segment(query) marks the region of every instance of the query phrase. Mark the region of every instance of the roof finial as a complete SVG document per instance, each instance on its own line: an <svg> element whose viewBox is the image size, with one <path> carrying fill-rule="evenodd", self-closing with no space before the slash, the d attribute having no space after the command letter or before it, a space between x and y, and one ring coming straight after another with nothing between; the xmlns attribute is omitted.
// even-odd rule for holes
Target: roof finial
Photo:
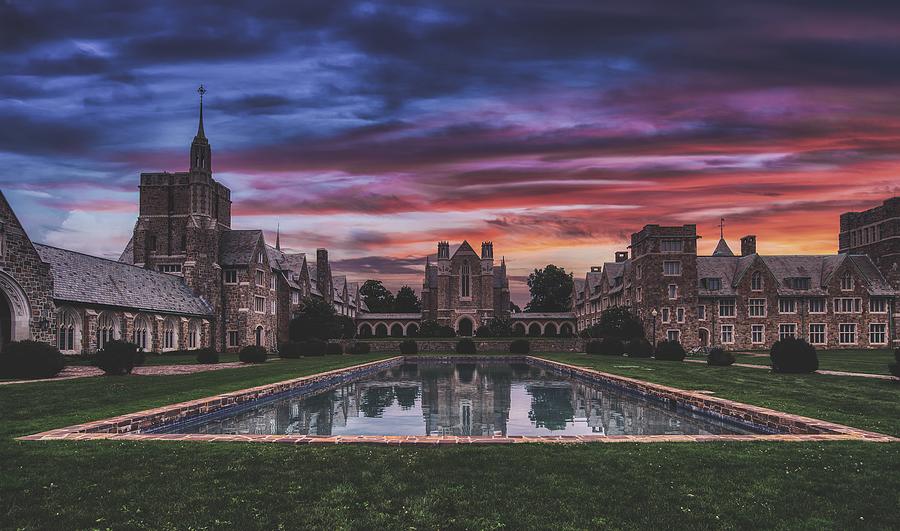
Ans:
<svg viewBox="0 0 900 531"><path fill-rule="evenodd" d="M197 137L201 138L205 138L203 123L203 96L208 92L202 84L201 84L197 90L197 91L200 96L200 105L199 124L198 128Z"/></svg>
<svg viewBox="0 0 900 531"><path fill-rule="evenodd" d="M277 225L276 236L276 244L275 246L276 250L280 251L281 250L280 245L280 220Z"/></svg>
<svg viewBox="0 0 900 531"><path fill-rule="evenodd" d="M720 239L724 239L724 227L725 219L724 217L720 219Z"/></svg>

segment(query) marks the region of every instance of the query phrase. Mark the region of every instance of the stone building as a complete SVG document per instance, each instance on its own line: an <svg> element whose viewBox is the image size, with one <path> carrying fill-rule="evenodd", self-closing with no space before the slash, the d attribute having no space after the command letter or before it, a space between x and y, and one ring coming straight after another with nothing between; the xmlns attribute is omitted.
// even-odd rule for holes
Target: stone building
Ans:
<svg viewBox="0 0 900 531"><path fill-rule="evenodd" d="M274 248L266 243L262 230L235 230L231 228L231 191L212 177L212 150L204 131L202 101L197 133L191 145L188 172L141 173L139 191L139 213L132 236L118 262L31 242L5 198L0 193L0 347L12 340L35 339L55 344L66 354L98 350L109 339L125 339L150 352L209 347L231 352L252 344L274 349L287 338L289 322L307 297L318 297L333 305L339 314L352 317L365 308L358 295L358 284L332 276L327 249L317 249L314 260L307 260L307 254L282 251L278 234Z"/></svg>
<svg viewBox="0 0 900 531"><path fill-rule="evenodd" d="M900 203L894 198L883 206L864 213L853 213L842 215L841 252L835 255L759 255L756 251L756 236L749 235L742 238L740 255L733 254L722 233L712 256L698 256L696 225L670 226L648 225L631 237L631 256L624 252L616 253L616 262L604 264L598 286L600 310L615 306L629 306L643 322L647 336L655 341L666 339L678 340L688 347L714 345L737 349L768 349L776 340L789 336L801 337L820 347L835 348L884 348L896 342L896 299L899 288L889 282L896 267L889 257L898 255L898 239L890 237L891 209ZM583 294L574 300L580 330L590 326L596 313L588 301L595 296L585 288L590 281L587 277L581 285Z"/></svg>

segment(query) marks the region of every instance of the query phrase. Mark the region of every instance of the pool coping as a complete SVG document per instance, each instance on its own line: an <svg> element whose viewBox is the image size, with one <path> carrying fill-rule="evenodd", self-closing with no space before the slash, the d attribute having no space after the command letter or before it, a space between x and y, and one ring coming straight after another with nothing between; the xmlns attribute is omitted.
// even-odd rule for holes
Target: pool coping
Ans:
<svg viewBox="0 0 900 531"><path fill-rule="evenodd" d="M876 442L899 442L899 438L838 424L711 396L702 392L684 390L534 356L515 355L505 356L489 356L490 360L524 361L583 379L609 385L677 407L725 418L731 418L779 433L741 435L571 435L549 436L394 436L384 435L332 436L298 435L145 433L141 431L206 414L250 401L270 400L284 393L333 385L370 372L388 369L406 362L425 360L437 361L446 360L476 362L486 357L476 356L397 356L273 383L47 431L17 438L23 441L72 440L101 440L207 442L269 442L293 444L341 444L420 445L544 443L637 442L818 441L850 440Z"/></svg>

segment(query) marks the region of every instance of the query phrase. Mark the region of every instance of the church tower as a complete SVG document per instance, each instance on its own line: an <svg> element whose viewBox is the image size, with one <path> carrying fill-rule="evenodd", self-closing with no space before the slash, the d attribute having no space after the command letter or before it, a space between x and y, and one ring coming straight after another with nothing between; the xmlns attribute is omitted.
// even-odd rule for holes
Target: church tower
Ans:
<svg viewBox="0 0 900 531"><path fill-rule="evenodd" d="M205 135L203 120L203 96L208 92L202 85L197 89L200 96L200 105L198 131L192 142L190 152L190 169L191 173L204 173L211 176L211 147Z"/></svg>

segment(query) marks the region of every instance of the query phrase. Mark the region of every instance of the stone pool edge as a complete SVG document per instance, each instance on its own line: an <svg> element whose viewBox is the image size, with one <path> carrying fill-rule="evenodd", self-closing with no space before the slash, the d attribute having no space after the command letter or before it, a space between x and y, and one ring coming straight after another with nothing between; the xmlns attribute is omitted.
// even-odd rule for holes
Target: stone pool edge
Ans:
<svg viewBox="0 0 900 531"><path fill-rule="evenodd" d="M262 399L318 383L333 384L342 379L357 377L361 372L386 369L413 359L478 361L479 356L421 356L393 357L264 385L38 433L17 438L24 441L71 440L109 440L199 442L269 442L293 444L355 444L431 446L459 444L572 443L605 442L717 442L740 441L781 441L788 442L851 440L877 442L898 442L898 438L834 423L760 407L662 385L533 356L512 355L501 358L515 360L524 360L571 375L624 389L680 407L713 415L739 419L745 422L786 432L774 434L728 435L635 435L487 436L351 436L188 434L141 433L142 429L173 423L245 402ZM492 356L491 360L497 361L502 356Z"/></svg>

